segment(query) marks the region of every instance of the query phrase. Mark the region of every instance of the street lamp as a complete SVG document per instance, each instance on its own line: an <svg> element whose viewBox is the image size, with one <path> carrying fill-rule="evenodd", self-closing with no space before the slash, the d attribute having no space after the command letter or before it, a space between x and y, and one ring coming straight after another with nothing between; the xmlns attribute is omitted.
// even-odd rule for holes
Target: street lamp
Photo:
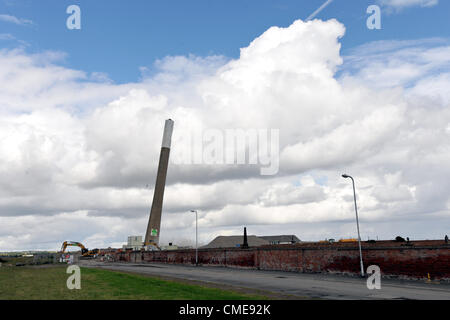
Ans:
<svg viewBox="0 0 450 320"><path fill-rule="evenodd" d="M359 227L358 212L357 210L356 197L355 185L353 177L350 176L346 174L343 174L342 177L345 178L349 178L352 180L354 195L354 202L356 215L356 219L358 236L358 240L360 257L361 275L363 278L364 276L364 270L362 257L361 242Z"/></svg>
<svg viewBox="0 0 450 320"><path fill-rule="evenodd" d="M196 216L196 266L198 266L198 215L197 210L190 210L190 212L195 212Z"/></svg>

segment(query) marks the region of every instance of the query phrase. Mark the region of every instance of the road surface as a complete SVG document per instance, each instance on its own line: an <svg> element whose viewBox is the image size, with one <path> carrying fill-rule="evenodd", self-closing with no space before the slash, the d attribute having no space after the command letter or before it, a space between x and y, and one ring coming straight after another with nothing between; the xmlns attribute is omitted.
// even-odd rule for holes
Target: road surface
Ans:
<svg viewBox="0 0 450 320"><path fill-rule="evenodd" d="M221 285L267 291L286 296L301 298L341 299L393 299L450 300L450 283L425 283L425 281L407 281L387 279L381 279L381 289L368 290L365 279L355 277L324 274L309 274L274 271L246 270L222 267L189 266L154 263L137 264L129 263L102 263L89 261L91 262L82 262L85 266L137 273L170 278L204 282L216 285Z"/></svg>

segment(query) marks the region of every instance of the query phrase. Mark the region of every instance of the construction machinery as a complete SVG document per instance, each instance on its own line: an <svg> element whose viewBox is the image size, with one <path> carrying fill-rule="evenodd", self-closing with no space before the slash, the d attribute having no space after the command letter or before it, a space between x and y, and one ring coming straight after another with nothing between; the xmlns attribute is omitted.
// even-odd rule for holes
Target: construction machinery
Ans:
<svg viewBox="0 0 450 320"><path fill-rule="evenodd" d="M99 251L99 249L95 249L91 250L87 249L82 243L71 241L64 241L61 248L61 253L65 253L66 248L69 246L77 246L81 249L81 253L82 257L95 257L98 255Z"/></svg>
<svg viewBox="0 0 450 320"><path fill-rule="evenodd" d="M318 242L320 243L334 243L335 241L335 239L326 239L324 240Z"/></svg>
<svg viewBox="0 0 450 320"><path fill-rule="evenodd" d="M350 239L340 239L339 242L342 243L349 243L356 242L359 240L352 238L348 238Z"/></svg>

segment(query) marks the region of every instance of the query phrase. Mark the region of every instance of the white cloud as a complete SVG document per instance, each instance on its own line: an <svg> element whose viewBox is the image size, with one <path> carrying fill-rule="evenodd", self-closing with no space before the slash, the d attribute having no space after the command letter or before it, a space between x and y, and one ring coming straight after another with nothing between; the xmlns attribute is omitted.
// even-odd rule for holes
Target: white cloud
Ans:
<svg viewBox="0 0 450 320"><path fill-rule="evenodd" d="M14 16L6 14L0 14L0 21L11 23L19 25L30 25L34 23L30 20L22 18L18 18Z"/></svg>
<svg viewBox="0 0 450 320"><path fill-rule="evenodd" d="M0 33L0 40L15 40L15 37L13 35L5 33Z"/></svg>
<svg viewBox="0 0 450 320"><path fill-rule="evenodd" d="M86 246L91 249L97 247L105 247L114 243L117 245L122 241L121 236L129 232L138 231L135 226L145 221L132 219L125 220L112 217L89 217L85 211L76 211L68 213L61 213L51 216L41 216L33 215L17 217L2 217L2 223L0 226L0 246L3 251L38 249L48 249L48 247L58 251L63 241L80 241Z"/></svg>
<svg viewBox="0 0 450 320"><path fill-rule="evenodd" d="M343 67L344 78L349 73L351 79L357 79L372 87L383 88L391 88L395 87L408 88L414 85L420 80L429 77L435 78L437 74L444 74L450 72L450 62L448 58L450 54L450 43L448 40L436 38L411 41L377 41L360 47L352 52L346 59L346 63Z"/></svg>
<svg viewBox="0 0 450 320"><path fill-rule="evenodd" d="M447 193L450 156L448 145L450 118L448 89L450 82L448 44L443 39L409 42L379 42L360 47L347 57L341 57L339 40L345 33L345 27L335 20L316 21L297 21L287 28L272 27L241 51L240 59L231 60L224 57L166 57L143 71L141 82L116 85L103 73L90 74L60 66L63 54L50 52L34 55L21 50L1 50L0 58L0 214L7 227L0 229L0 247L9 249L31 247L40 239L40 247L57 248L63 240L84 240L89 247L104 246L126 240L127 235L144 233L151 202L164 120L170 117L176 121L170 159L179 158L190 134L203 128L228 129L280 128L280 170L277 176L261 177L257 168L251 166L170 164L164 207L162 241L190 242L194 220L187 210L199 209L202 242L206 242L216 235L240 232L245 224L252 234L296 233L303 240L342 237L354 234L353 188L339 176L346 171L356 179L363 237L393 237L397 235L394 226L411 237L440 237L444 226L450 219L449 197ZM428 224L428 231L422 229L420 222Z"/></svg>
<svg viewBox="0 0 450 320"><path fill-rule="evenodd" d="M439 0L378 0L378 2L389 10L399 11L405 8L418 6L421 7L425 7L427 8L435 6L439 4Z"/></svg>

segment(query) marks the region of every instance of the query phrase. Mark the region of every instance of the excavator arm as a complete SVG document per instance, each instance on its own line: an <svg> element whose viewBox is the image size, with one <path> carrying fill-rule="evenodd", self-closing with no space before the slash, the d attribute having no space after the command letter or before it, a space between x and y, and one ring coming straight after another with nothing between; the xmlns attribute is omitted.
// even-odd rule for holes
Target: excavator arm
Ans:
<svg viewBox="0 0 450 320"><path fill-rule="evenodd" d="M82 255L83 255L88 251L84 245L78 242L70 241L64 241L61 248L61 253L64 253L68 246L76 246L80 247Z"/></svg>

